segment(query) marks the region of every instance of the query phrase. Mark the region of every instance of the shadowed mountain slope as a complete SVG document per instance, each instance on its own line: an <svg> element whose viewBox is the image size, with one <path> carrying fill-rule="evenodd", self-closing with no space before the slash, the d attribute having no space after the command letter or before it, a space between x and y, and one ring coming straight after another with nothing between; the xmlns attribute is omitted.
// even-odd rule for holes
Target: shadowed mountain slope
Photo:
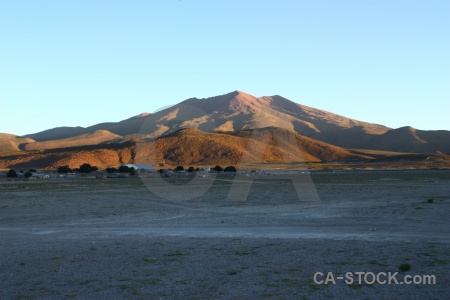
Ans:
<svg viewBox="0 0 450 300"><path fill-rule="evenodd" d="M38 151L0 155L0 168L25 168L29 167L42 168L54 168L66 164L73 168L79 167L83 162L103 168L120 165L126 163L145 163L158 166L193 165L234 165L258 163L279 163L326 162L340 160L359 160L369 158L364 155L352 153L345 149L305 137L280 128L266 128L264 129L246 130L230 133L224 133L204 132L197 129L184 129L149 142L128 142L120 144L106 144L95 146L89 146Z"/></svg>
<svg viewBox="0 0 450 300"><path fill-rule="evenodd" d="M126 140L134 138L146 141L176 132L184 128L197 128L202 131L215 132L236 132L242 130L275 127L284 129L305 136L344 148L371 149L377 149L394 151L431 153L438 151L450 154L450 131L423 131L412 128L406 128L392 129L382 125L369 123L348 118L322 110L295 103L278 95L272 96L256 97L240 91L235 91L227 94L204 99L190 98L178 104L152 114L145 113L119 122L102 123L85 128L77 127L61 127L25 136L40 142L72 138L85 134L92 134L97 131L106 131L119 136ZM42 144L36 148L30 144L24 149L42 149ZM83 139L79 139L81 147Z"/></svg>
<svg viewBox="0 0 450 300"><path fill-rule="evenodd" d="M34 150L41 150L63 148L101 144L106 142L113 143L122 142L122 137L118 135L112 133L106 130L98 130L92 133L87 133L68 138L63 139L53 140L31 143L26 144L22 146L22 149L27 151Z"/></svg>

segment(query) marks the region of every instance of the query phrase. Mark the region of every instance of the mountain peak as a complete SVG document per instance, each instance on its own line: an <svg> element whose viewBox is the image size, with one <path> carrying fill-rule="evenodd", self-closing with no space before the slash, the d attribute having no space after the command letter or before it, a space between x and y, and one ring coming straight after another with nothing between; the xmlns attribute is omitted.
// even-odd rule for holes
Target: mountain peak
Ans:
<svg viewBox="0 0 450 300"><path fill-rule="evenodd" d="M140 114L135 116L136 118L140 118L145 117L150 115L150 113L144 112Z"/></svg>
<svg viewBox="0 0 450 300"><path fill-rule="evenodd" d="M221 95L223 96L219 96L207 98L208 99L220 97L224 97L228 98L233 97L231 98L242 97L247 97L256 98L256 97L243 91L239 90L236 90L231 92Z"/></svg>
<svg viewBox="0 0 450 300"><path fill-rule="evenodd" d="M237 94L236 95L244 96L248 96L255 97L245 92L238 90L237 90L233 92Z"/></svg>

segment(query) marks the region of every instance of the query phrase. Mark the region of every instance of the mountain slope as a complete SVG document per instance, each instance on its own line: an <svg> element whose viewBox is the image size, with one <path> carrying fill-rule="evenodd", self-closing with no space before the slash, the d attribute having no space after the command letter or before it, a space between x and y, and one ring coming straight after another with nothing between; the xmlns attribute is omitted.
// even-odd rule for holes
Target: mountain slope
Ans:
<svg viewBox="0 0 450 300"><path fill-rule="evenodd" d="M269 127L278 127L304 134L316 133L334 129L362 128L363 132L373 134L381 134L389 130L389 128L379 125L362 122L350 119L324 111L297 104L280 96L264 97L258 98L240 91L236 91L224 95L203 99L194 98L188 99L176 105L153 114L145 114L115 123L101 123L87 128L73 127L62 127L26 136L39 141L65 138L85 133L91 133L97 130L107 130L115 134L123 136L132 135L138 136L157 137L183 128L196 127L204 131L219 131L223 129L231 131Z"/></svg>
<svg viewBox="0 0 450 300"><path fill-rule="evenodd" d="M122 137L126 140L133 138L144 140L149 140L173 133L184 128L197 128L202 131L217 132L234 132L242 130L272 127L281 128L290 131L318 140L341 147L355 149L376 149L407 152L423 152L427 153L439 151L450 154L450 131L422 131L411 128L410 130L392 129L385 126L359 121L318 109L295 103L278 95L258 98L240 91L204 99L192 98L153 114L143 114L118 122L101 123L87 128L76 127L70 128L61 127L26 136L40 142L51 140L65 139L84 134L89 134L99 130L105 130Z"/></svg>
<svg viewBox="0 0 450 300"><path fill-rule="evenodd" d="M13 135L12 134L0 133L0 153L3 152L11 152L20 151L19 147L21 144L28 143L33 143L36 141L30 138L24 138Z"/></svg>
<svg viewBox="0 0 450 300"><path fill-rule="evenodd" d="M398 151L402 151L424 153L433 153L437 151L446 153L450 153L450 131L441 130L435 131L426 131L420 130L407 126L391 130L379 136L374 137L369 141L368 146L372 149Z"/></svg>
<svg viewBox="0 0 450 300"><path fill-rule="evenodd" d="M347 150L302 136L280 128L266 128L260 129L239 131L235 133L218 133L204 132L197 129L185 129L172 134L159 138L154 142L137 144L135 160L139 163L179 165L186 165L193 164L197 165L226 164L231 164L235 165L256 163L321 162L334 161L344 159L359 159L363 157L351 153Z"/></svg>
<svg viewBox="0 0 450 300"><path fill-rule="evenodd" d="M146 163L158 166L195 165L234 165L258 163L320 162L342 160L367 158L367 156L352 153L347 150L302 136L280 128L264 128L266 129L247 130L231 133L224 133L204 132L197 129L185 129L159 138L150 142L130 142L119 144L106 144L102 145L60 149L52 149L44 151L0 155L0 168L54 168L66 164L73 168L78 167L83 163L87 163L103 168L120 165L126 163Z"/></svg>
<svg viewBox="0 0 450 300"><path fill-rule="evenodd" d="M63 139L53 140L38 142L24 144L21 149L29 151L36 150L42 150L62 148L75 147L91 145L96 145L107 142L118 142L122 141L122 137L105 130L98 130L94 132L78 135L77 136Z"/></svg>

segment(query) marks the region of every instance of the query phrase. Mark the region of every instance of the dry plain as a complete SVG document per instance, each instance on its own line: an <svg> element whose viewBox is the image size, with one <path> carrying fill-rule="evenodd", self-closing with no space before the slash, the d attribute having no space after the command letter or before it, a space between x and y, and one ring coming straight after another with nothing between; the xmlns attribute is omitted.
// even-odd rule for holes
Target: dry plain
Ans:
<svg viewBox="0 0 450 300"><path fill-rule="evenodd" d="M338 173L324 172L281 176L229 177L163 180L159 178L139 179L89 179L10 182L0 182L0 299L305 299L446 299L450 293L450 171L423 170L419 171L381 171ZM410 264L411 270L399 273L397 278L400 283L405 275L435 275L437 284L347 284L341 280L326 284L316 284L313 279L316 272L341 276L348 272L398 272L400 264ZM235 199L228 195L239 195L239 191L245 192Z"/></svg>

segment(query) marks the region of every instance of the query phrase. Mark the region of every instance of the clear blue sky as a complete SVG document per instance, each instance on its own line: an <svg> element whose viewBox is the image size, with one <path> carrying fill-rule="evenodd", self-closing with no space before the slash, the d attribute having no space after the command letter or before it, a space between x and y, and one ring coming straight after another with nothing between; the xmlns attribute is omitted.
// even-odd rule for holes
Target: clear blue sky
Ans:
<svg viewBox="0 0 450 300"><path fill-rule="evenodd" d="M0 0L0 131L21 135L60 126L87 126L106 121L118 121L193 97L203 98L240 90L258 96L279 94L293 101L361 120L385 125L396 128L407 125L426 130L450 129L450 1L422 0L392 0L266 1L262 0L218 1L177 0L139 1Z"/></svg>

